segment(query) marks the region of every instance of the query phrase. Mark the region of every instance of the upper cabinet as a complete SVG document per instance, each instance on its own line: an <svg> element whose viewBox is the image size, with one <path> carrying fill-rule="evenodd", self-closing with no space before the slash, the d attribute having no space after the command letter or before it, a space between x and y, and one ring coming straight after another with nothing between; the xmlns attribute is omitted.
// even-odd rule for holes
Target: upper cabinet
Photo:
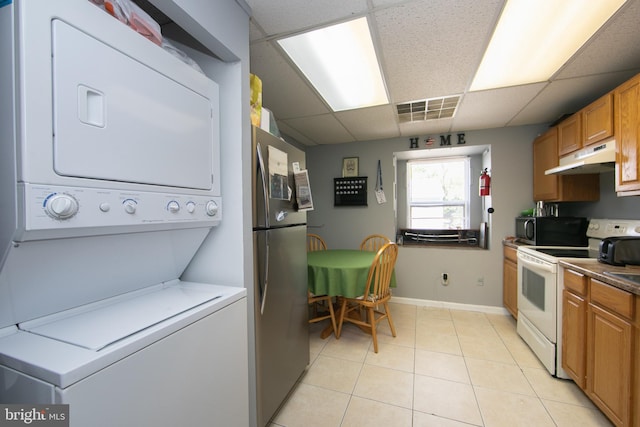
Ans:
<svg viewBox="0 0 640 427"><path fill-rule="evenodd" d="M535 139L533 143L533 195L534 201L557 199L559 193L558 186L558 177L554 175L544 175L545 170L558 166L558 129L555 126Z"/></svg>
<svg viewBox="0 0 640 427"><path fill-rule="evenodd" d="M534 140L533 147L533 195L534 201L548 201L552 202L573 201L599 201L599 175L595 174L581 175L545 175L545 170L558 166L559 162L558 150L559 136L559 125L552 128Z"/></svg>
<svg viewBox="0 0 640 427"><path fill-rule="evenodd" d="M614 110L613 93L608 93L558 124L558 155L561 156L574 152L586 146L596 143L613 136L614 132L614 121L613 114Z"/></svg>
<svg viewBox="0 0 640 427"><path fill-rule="evenodd" d="M582 140L584 146L596 143L614 135L614 128L613 119L614 115L613 100L613 93L608 93L581 110L582 122Z"/></svg>
<svg viewBox="0 0 640 427"><path fill-rule="evenodd" d="M578 112L564 120L557 125L558 133L558 155L562 156L582 148L583 144L582 137L582 114Z"/></svg>
<svg viewBox="0 0 640 427"><path fill-rule="evenodd" d="M538 137L533 144L534 171L533 188L534 201L597 201L599 197L599 178L598 174L582 175L544 175L545 170L558 166L560 158L590 145L615 140L616 148L615 174L616 178L615 188L618 196L640 196L640 73L615 89L601 97Z"/></svg>
<svg viewBox="0 0 640 427"><path fill-rule="evenodd" d="M635 195L640 195L640 74L616 88L614 92L615 106L616 163L616 191L618 196Z"/></svg>

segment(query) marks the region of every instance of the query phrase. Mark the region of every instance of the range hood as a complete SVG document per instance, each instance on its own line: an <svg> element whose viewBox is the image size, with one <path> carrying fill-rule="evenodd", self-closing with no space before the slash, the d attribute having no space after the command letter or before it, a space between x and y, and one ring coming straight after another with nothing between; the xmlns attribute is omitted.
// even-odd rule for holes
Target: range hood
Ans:
<svg viewBox="0 0 640 427"><path fill-rule="evenodd" d="M545 171L545 175L559 175L582 174L588 174L613 171L615 167L615 140L611 140L588 147L560 158L558 166Z"/></svg>

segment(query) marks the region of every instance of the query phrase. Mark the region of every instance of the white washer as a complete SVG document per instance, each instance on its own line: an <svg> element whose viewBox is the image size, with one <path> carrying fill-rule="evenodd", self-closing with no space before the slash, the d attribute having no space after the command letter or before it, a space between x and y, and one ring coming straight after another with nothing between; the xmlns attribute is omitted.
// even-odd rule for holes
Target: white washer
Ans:
<svg viewBox="0 0 640 427"><path fill-rule="evenodd" d="M200 425L215 412L221 425L236 425L244 419L248 423L246 400L237 398L246 394L247 373L246 308L245 289L175 281L31 321L0 331L0 400L4 403L27 403L35 404L58 403L70 404L71 426L155 426Z"/></svg>

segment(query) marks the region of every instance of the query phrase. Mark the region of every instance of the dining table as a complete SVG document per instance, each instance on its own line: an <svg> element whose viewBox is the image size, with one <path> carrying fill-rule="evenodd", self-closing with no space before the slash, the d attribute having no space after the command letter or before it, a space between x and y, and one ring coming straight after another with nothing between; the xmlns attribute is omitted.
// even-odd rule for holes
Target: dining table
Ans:
<svg viewBox="0 0 640 427"><path fill-rule="evenodd" d="M308 275L308 288L314 295L326 295L338 297L355 298L364 294L366 287L369 270L375 257L375 252L352 249L332 249L309 252L307 253ZM331 334L331 325L320 334L324 338ZM397 282L393 271L390 286L395 287Z"/></svg>

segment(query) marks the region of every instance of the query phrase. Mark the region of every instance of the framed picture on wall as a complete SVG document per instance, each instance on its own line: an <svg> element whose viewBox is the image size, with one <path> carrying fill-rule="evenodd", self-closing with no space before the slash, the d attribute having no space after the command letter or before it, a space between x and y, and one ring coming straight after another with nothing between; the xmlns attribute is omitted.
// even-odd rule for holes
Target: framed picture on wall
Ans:
<svg viewBox="0 0 640 427"><path fill-rule="evenodd" d="M358 169L358 157L347 157L343 159L342 172L342 177L357 177L359 172Z"/></svg>

